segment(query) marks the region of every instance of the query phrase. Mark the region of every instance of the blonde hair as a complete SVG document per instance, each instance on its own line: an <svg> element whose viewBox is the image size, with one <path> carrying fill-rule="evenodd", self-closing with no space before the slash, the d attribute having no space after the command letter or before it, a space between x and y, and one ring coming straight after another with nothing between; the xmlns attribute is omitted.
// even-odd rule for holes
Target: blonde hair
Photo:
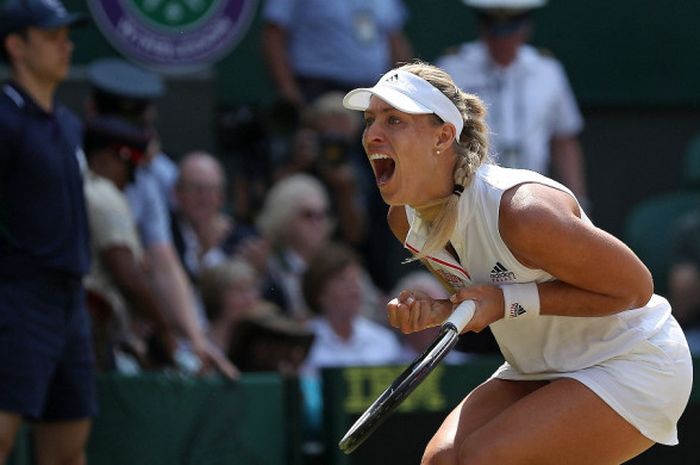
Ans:
<svg viewBox="0 0 700 465"><path fill-rule="evenodd" d="M257 219L257 225L263 236L270 240L273 244L279 243L284 235L289 221L297 214L303 200L308 197L322 198L326 205L330 205L329 196L326 189L318 179L308 174L299 173L291 175L276 182L267 193L263 207Z"/></svg>
<svg viewBox="0 0 700 465"><path fill-rule="evenodd" d="M226 291L235 283L242 281L250 281L252 286L257 286L258 275L254 267L242 258L231 258L215 266L203 270L199 282L200 293L205 312L209 321L214 321L221 315L223 303L223 298Z"/></svg>
<svg viewBox="0 0 700 465"><path fill-rule="evenodd" d="M464 127L461 133L455 138L454 149L457 158L453 175L455 186L467 187L471 181L476 170L489 160L488 153L488 128L485 120L486 110L485 106L478 96L462 91L455 83L450 75L436 66L421 61L417 61L402 66L397 69L412 73L424 79L439 90L452 101L462 115ZM416 258L423 258L444 247L449 241L457 221L458 213L459 194L451 194L443 205L437 216L430 224L428 237L424 248Z"/></svg>

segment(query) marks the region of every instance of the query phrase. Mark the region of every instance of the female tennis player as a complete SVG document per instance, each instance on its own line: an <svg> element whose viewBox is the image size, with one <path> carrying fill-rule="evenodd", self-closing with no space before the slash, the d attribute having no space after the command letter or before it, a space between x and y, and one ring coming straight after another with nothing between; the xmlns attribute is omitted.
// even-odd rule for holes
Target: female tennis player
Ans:
<svg viewBox="0 0 700 465"><path fill-rule="evenodd" d="M506 361L488 380L468 394L443 423L426 448L421 464L620 464L639 454L656 443L677 445L676 424L689 399L692 381L692 363L686 340L665 299L653 293L653 281L647 268L624 243L593 225L568 188L535 172L502 168L489 161L484 106L476 96L461 92L446 72L427 63L412 63L387 72L374 87L352 90L343 101L349 109L364 111L363 143L383 199L390 206L388 220L398 240L454 291L449 300L435 300L408 289L387 305L390 322L406 334L442 323L461 300L474 300L477 310L464 331L479 331L490 325Z"/></svg>

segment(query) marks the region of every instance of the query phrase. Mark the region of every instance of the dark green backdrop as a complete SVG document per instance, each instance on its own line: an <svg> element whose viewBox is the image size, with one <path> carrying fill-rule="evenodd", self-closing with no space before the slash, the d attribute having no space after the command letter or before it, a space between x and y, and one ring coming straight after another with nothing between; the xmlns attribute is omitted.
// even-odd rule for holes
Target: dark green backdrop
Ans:
<svg viewBox="0 0 700 465"><path fill-rule="evenodd" d="M534 43L548 48L563 61L570 75L573 86L580 100L585 106L606 104L621 105L688 105L700 102L700 80L696 78L699 70L700 32L697 22L700 17L700 2L690 1L663 2L658 0L617 1L603 0L553 0L537 13ZM406 30L418 56L430 61L448 47L473 37L474 30L471 12L458 0L404 0L411 15ZM226 58L216 65L217 93L222 100L234 102L266 100L270 95L270 87L258 50L260 19L258 14L246 36ZM83 63L100 56L115 53L93 25L74 34L79 44L76 50L76 63ZM87 10L85 0L64 0L69 7ZM258 6L258 13L265 1L260 0Z"/></svg>

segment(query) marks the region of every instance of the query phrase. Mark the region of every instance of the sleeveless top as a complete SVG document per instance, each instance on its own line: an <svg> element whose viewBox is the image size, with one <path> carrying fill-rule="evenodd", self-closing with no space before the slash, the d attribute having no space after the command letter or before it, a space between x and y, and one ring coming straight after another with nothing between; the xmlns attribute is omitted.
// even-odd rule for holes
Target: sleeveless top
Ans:
<svg viewBox="0 0 700 465"><path fill-rule="evenodd" d="M671 314L671 307L664 297L653 294L646 306L601 317L580 317L543 315L535 319L517 320L499 320L489 325L505 359L512 367L524 374L574 371L588 367L627 352L639 342L650 337L658 331ZM515 258L502 239L498 226L500 201L504 192L510 188L523 183L539 183L561 190L574 197L569 189L555 181L532 171L503 168L495 165L485 164L477 170L470 185L466 187L460 198L457 224L451 238L451 243L459 257L458 262L444 249L425 259L429 266L455 289L474 284L501 284L551 281L556 278L542 270L526 267ZM414 253L420 251L426 242L426 226L412 208L405 206L410 228L404 246ZM583 221L590 223L590 219L582 212Z"/></svg>

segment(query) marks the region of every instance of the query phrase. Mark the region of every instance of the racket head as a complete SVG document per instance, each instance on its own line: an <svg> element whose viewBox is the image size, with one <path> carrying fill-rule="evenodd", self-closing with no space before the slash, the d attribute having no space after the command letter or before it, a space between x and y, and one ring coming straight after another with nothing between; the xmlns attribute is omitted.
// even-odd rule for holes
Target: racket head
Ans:
<svg viewBox="0 0 700 465"><path fill-rule="evenodd" d="M346 454L350 454L369 437L408 396L432 371L449 352L457 342L459 335L457 328L452 323L447 323L442 326L438 335L426 350L413 361L371 405L364 412L349 429L339 443L339 448Z"/></svg>

